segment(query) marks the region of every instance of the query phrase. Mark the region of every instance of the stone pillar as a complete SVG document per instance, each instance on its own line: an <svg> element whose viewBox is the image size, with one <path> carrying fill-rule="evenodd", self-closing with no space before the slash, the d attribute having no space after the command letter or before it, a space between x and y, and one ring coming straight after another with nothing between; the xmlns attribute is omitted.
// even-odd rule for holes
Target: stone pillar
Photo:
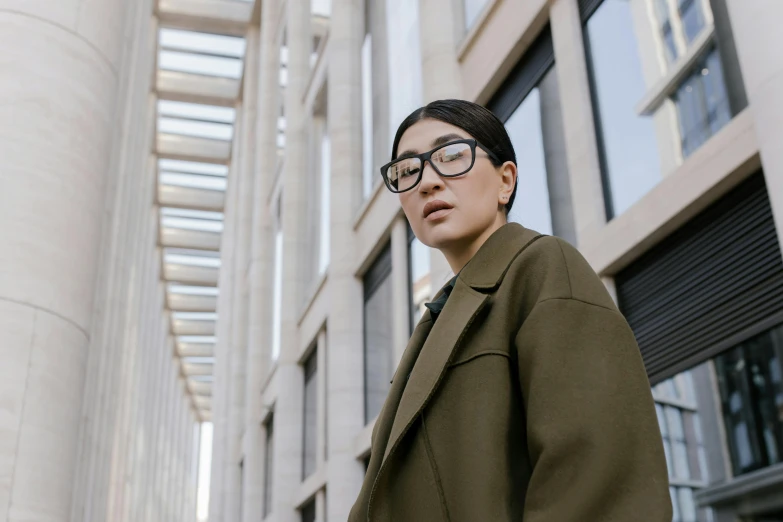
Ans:
<svg viewBox="0 0 783 522"><path fill-rule="evenodd" d="M559 84L557 70L552 68L542 79L539 84L540 113L547 181L550 202L552 227L555 234L571 243L576 245L576 234L572 203L572 198L564 137L562 109L559 98Z"/></svg>
<svg viewBox="0 0 783 522"><path fill-rule="evenodd" d="M423 92L425 104L437 100L463 97L462 78L457 58L458 34L462 24L456 22L463 18L455 9L457 2L453 0L419 0ZM435 249L431 249L430 274L434 294L454 275L442 253ZM441 30L433 30L432 23L435 19L445 22Z"/></svg>
<svg viewBox="0 0 783 522"><path fill-rule="evenodd" d="M331 147L330 259L329 284L331 297L329 322L327 327L328 353L326 373L328 410L327 426L328 440L328 456L327 521L346 520L362 484L365 468L354 456L353 439L364 427L362 308L363 299L361 282L354 275L356 256L353 209L358 208L361 195L361 177L357 175L357 165L361 165L362 150L361 93L361 49L363 38L364 0L333 0L330 24L330 49L328 77L328 124Z"/></svg>
<svg viewBox="0 0 783 522"><path fill-rule="evenodd" d="M392 337L394 349L394 365L395 369L406 347L410 334L411 309L410 298L411 293L409 273L409 263L408 226L407 221L403 216L399 216L393 223L391 235L392 270L392 298L393 322Z"/></svg>
<svg viewBox="0 0 783 522"><path fill-rule="evenodd" d="M238 211L236 239L237 244L233 261L235 274L234 282L233 327L231 350L230 408L228 454L225 464L228 490L224 509L226 521L239 521L242 514L241 503L243 499L242 491L243 483L240 465L242 458L242 437L245 427L246 370L248 350L248 309L249 291L248 268L252 236L251 232L256 171L255 164L255 145L257 108L259 32L252 28L246 35L247 42L242 105L237 117L237 122L241 121L241 125L235 125L235 144L238 151L231 158L239 178Z"/></svg>
<svg viewBox="0 0 783 522"><path fill-rule="evenodd" d="M251 236L251 249L248 271L248 344L245 404L244 468L242 522L255 522L263 519L263 481L264 477L263 458L264 437L261 422L263 406L261 390L270 367L271 326L272 308L274 255L273 224L268 202L274 179L276 164L277 150L276 144L279 84L279 51L276 38L278 6L276 0L267 0L262 3L261 26L256 44L259 48L254 60L258 68L254 74L258 77L256 130L257 140L253 147L256 151L255 178L253 193Z"/></svg>
<svg viewBox="0 0 783 522"><path fill-rule="evenodd" d="M234 258L237 245L237 226L240 188L237 164L232 164L229 171L224 209L224 227L221 237L221 267L219 273L216 336L214 376L212 404L213 430L213 446L210 487L209 518L210 522L220 522L224 520L225 468L226 470L228 434L230 376L231 366L231 347L234 295ZM235 124L235 133L240 133L241 129ZM242 119L237 116L237 124ZM238 140L234 140L235 149Z"/></svg>
<svg viewBox="0 0 783 522"><path fill-rule="evenodd" d="M14 520L19 518L65 520L70 516L74 483L76 478L79 429L92 324L93 302L101 252L101 237L108 180L116 174L111 158L117 102L126 73L123 49L126 22L137 5L117 0L101 2L84 9L77 3L4 1L0 2L0 46L4 50L0 87L0 240L0 359L0 398L4 412L0 425L0 513Z"/></svg>
<svg viewBox="0 0 783 522"><path fill-rule="evenodd" d="M603 193L603 188L587 67L584 49L582 26L577 0L555 0L551 6L550 21L557 64L560 104L562 109L567 167L569 172L576 247L589 241L606 224L606 214Z"/></svg>
<svg viewBox="0 0 783 522"><path fill-rule="evenodd" d="M783 146L783 83L783 55L779 52L783 45L783 36L777 22L783 15L783 3L773 0L756 0L752 2L743 2L736 0L726 0L748 100L754 120L767 189L775 221L779 242L783 248Z"/></svg>
<svg viewBox="0 0 783 522"><path fill-rule="evenodd" d="M288 55L288 83L285 90L286 138L283 174L282 226L283 234L283 268L281 322L281 346L277 369L278 395L275 409L273 482L274 486L273 505L276 520L280 522L293 522L301 519L295 508L296 497L302 478L302 438L303 372L299 364L298 321L301 310L306 276L303 268L309 239L306 234L308 153L307 116L302 100L310 72L309 60L311 51L310 22L310 2L306 0L288 0L286 7L286 23Z"/></svg>

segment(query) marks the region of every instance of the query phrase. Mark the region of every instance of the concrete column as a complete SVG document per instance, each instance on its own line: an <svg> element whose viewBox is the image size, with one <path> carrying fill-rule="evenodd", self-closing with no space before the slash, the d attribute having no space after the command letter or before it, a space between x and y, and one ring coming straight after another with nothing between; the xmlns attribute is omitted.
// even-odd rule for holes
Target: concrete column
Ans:
<svg viewBox="0 0 783 522"><path fill-rule="evenodd" d="M346 520L362 484L364 469L354 456L353 439L364 426L363 347L362 328L362 284L354 275L357 248L353 231L353 209L357 208L361 197L361 177L356 175L356 166L361 164L362 150L361 101L361 47L363 39L364 0L334 0L332 4L328 80L328 124L331 147L331 214L329 284L331 297L329 322L327 327L328 355L326 368L328 413L327 423L328 443L327 521Z"/></svg>
<svg viewBox="0 0 783 522"><path fill-rule="evenodd" d="M392 337L394 349L394 367L396 367L406 347L410 334L410 320L411 315L409 265L408 225L406 219L400 215L395 221L392 228L391 237L392 271L392 290L393 322Z"/></svg>
<svg viewBox="0 0 783 522"><path fill-rule="evenodd" d="M4 1L0 2L0 44L4 55L0 84L0 214L0 354L0 401L3 405L0 444L0 512L10 518L66 520L70 515L77 460L79 425L90 337L93 299L99 264L107 182L112 172L111 153L116 104L124 75L123 50L124 28L131 4L117 0L102 2L87 9L76 3Z"/></svg>
<svg viewBox="0 0 783 522"><path fill-rule="evenodd" d="M236 221L238 214L238 204L239 186L236 165L232 165L229 172L224 215L224 228L221 238L221 265L218 284L219 292L217 308L217 342L215 348L215 360L212 406L213 428L213 445L210 490L209 517L210 522L219 522L223 521L225 463L227 458L228 416L228 391L230 387L230 365L234 286L233 281L235 275L233 262L236 245Z"/></svg>
<svg viewBox="0 0 783 522"><path fill-rule="evenodd" d="M286 133L285 162L283 169L283 197L282 218L283 240L283 275L281 321L281 348L277 367L278 396L275 411L274 444L274 479L273 511L278 522L292 522L300 520L295 506L296 498L302 478L302 439L303 373L299 363L298 323L306 277L303 267L309 239L306 234L307 179L308 161L307 116L302 100L310 72L309 59L311 50L310 23L310 2L306 0L288 0L286 7L286 23L288 55L288 82L285 92Z"/></svg>
<svg viewBox="0 0 783 522"><path fill-rule="evenodd" d="M603 188L589 82L584 48L582 27L577 0L555 0L551 6L550 21L557 64L560 104L562 109L566 159L570 180L576 247L591 239L606 223L606 214L603 195Z"/></svg>
<svg viewBox="0 0 783 522"><path fill-rule="evenodd" d="M783 146L783 96L783 55L779 52L783 44L783 36L777 23L783 15L783 3L773 0L756 0L752 2L743 2L736 0L726 0L747 95L754 121L766 183L780 243L783 247Z"/></svg>
<svg viewBox="0 0 783 522"><path fill-rule="evenodd" d="M539 83L541 129L542 135L553 231L558 236L563 238L572 244L576 244L576 234L572 203L572 198L564 137L562 109L559 98L559 84L557 70L552 68Z"/></svg>
<svg viewBox="0 0 783 522"><path fill-rule="evenodd" d="M276 0L268 0L262 3L261 26L258 41L259 51L256 57L258 61L257 114L256 125L257 140L253 147L256 151L255 180L253 191L250 264L248 270L248 344L246 386L245 393L244 479L243 506L242 510L243 522L255 522L263 519L263 481L264 477L263 458L264 437L261 422L263 406L261 390L270 366L272 299L272 278L274 263L273 221L268 205L269 197L275 173L276 161L267 159L277 157L276 141L279 85L279 51L276 38L278 6Z"/></svg>
<svg viewBox="0 0 783 522"><path fill-rule="evenodd" d="M245 409L248 320L248 304L249 292L247 274L250 251L255 171L255 152L254 145L256 132L257 92L258 79L257 75L258 31L252 29L246 34L247 43L246 60L243 91L244 95L235 126L235 151L231 158L239 177L238 182L239 191L237 212L236 249L234 255L234 292L232 310L232 321L230 403L228 454L225 464L227 493L225 498L224 517L226 521L240 521L242 499L241 438L244 431Z"/></svg>
<svg viewBox="0 0 783 522"><path fill-rule="evenodd" d="M457 3L453 0L419 0L422 65L423 95L425 104L437 100L463 97L462 78L457 57L457 48L460 40L459 33L463 24L456 22L462 19L461 14L455 10ZM440 250L431 249L430 275L434 294L453 276L453 272ZM442 30L433 30L432 21L443 21Z"/></svg>

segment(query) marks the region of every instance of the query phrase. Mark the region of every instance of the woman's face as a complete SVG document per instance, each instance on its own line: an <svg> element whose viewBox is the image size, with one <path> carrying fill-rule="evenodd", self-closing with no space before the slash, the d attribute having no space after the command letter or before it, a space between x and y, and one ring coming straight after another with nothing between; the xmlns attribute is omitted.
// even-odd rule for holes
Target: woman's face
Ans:
<svg viewBox="0 0 783 522"><path fill-rule="evenodd" d="M504 207L512 192L516 175L516 166L510 161L499 167L494 166L483 149L477 147L475 163L470 171L458 177L446 178L439 176L428 162L424 165L421 181L413 189L399 194L401 205L417 238L425 245L442 250L456 250L467 248L487 231L498 227L506 222ZM408 128L402 136L398 146L398 156L408 153L424 153L447 141L474 138L459 127L434 119L423 119Z"/></svg>

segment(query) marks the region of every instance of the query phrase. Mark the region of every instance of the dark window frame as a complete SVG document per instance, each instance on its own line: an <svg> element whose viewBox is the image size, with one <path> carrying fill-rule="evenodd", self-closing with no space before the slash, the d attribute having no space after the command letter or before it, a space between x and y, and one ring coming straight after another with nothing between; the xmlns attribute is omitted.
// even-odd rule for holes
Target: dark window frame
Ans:
<svg viewBox="0 0 783 522"><path fill-rule="evenodd" d="M369 416L367 385L367 372L368 368L367 353L367 334L368 330L367 325L367 304L374 294L391 275L392 271L392 260L391 243L388 239L386 243L377 256L370 267L364 275L363 280L362 327L363 325L363 381L364 411L365 425L372 420Z"/></svg>
<svg viewBox="0 0 783 522"><path fill-rule="evenodd" d="M273 476L274 454L274 412L272 412L264 424L265 431L264 464L264 480L263 503L263 510L262 515L264 519L272 513Z"/></svg>
<svg viewBox="0 0 783 522"><path fill-rule="evenodd" d="M302 364L303 376L303 395L302 402L303 406L302 413L303 422L302 429L302 479L303 481L315 472L317 468L317 457L314 468L308 472L306 455L307 447L307 437L308 433L306 412L307 414L307 387L313 379L317 379L313 385L317 386L318 356L317 338L311 346L311 352ZM317 451L318 443L317 439L318 435L317 420L318 398L318 391L316 388L316 404L314 406L316 410L316 425L314 431L316 440L314 449L317 455Z"/></svg>

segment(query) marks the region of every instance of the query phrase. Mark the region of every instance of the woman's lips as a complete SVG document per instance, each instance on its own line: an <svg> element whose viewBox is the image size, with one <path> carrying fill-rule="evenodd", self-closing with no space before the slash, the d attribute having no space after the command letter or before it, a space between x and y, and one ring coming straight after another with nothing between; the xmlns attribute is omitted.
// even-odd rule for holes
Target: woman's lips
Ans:
<svg viewBox="0 0 783 522"><path fill-rule="evenodd" d="M453 206L441 200L433 200L426 204L423 209L423 216L426 220L431 221L443 218L453 210Z"/></svg>

